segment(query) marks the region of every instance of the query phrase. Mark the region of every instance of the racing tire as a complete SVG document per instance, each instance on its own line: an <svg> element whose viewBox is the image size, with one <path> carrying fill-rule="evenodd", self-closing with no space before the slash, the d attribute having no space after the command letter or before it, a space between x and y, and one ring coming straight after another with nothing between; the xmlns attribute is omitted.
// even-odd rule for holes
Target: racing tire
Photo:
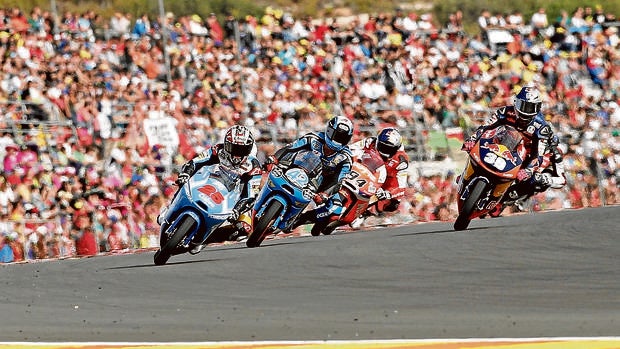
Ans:
<svg viewBox="0 0 620 349"><path fill-rule="evenodd" d="M319 236L323 230L327 227L327 223L329 222L317 222L312 226L311 231L311 235L314 236Z"/></svg>
<svg viewBox="0 0 620 349"><path fill-rule="evenodd" d="M337 228L340 226L339 221L333 221L328 224L326 228L322 231L323 235L328 235L332 234L335 230Z"/></svg>
<svg viewBox="0 0 620 349"><path fill-rule="evenodd" d="M283 204L276 200L273 200L265 210L263 214L257 221L252 232L249 236L246 241L246 247L252 248L259 247L263 241L270 232L270 228L273 223L284 209Z"/></svg>
<svg viewBox="0 0 620 349"><path fill-rule="evenodd" d="M460 231L466 229L471 221L470 217L475 208L477 202L482 194L485 190L487 185L484 181L478 180L475 184L469 195L463 204L463 208L459 214L454 224L454 231Z"/></svg>
<svg viewBox="0 0 620 349"><path fill-rule="evenodd" d="M318 236L322 233L324 235L330 235L339 225L339 221L334 221L330 222L325 222L328 224L322 223L317 223L312 227L311 232L312 236Z"/></svg>
<svg viewBox="0 0 620 349"><path fill-rule="evenodd" d="M173 234L159 250L155 253L154 257L154 261L155 265L164 265L168 260L179 244L187 234L194 226L197 222L190 216L186 216L180 224Z"/></svg>

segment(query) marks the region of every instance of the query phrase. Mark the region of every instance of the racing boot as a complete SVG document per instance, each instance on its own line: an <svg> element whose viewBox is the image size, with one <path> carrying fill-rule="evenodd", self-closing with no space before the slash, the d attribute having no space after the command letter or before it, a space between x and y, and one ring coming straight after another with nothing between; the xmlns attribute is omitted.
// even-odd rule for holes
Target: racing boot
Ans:
<svg viewBox="0 0 620 349"><path fill-rule="evenodd" d="M236 230L229 236L228 241L243 241L248 237L252 230L252 219L249 214L242 213L239 217L236 222L232 223Z"/></svg>
<svg viewBox="0 0 620 349"><path fill-rule="evenodd" d="M354 220L349 224L350 227L355 230L360 229L363 225L367 217L367 216L362 215Z"/></svg>
<svg viewBox="0 0 620 349"><path fill-rule="evenodd" d="M207 245L205 244L199 244L189 251L190 254L195 255L201 252L201 250Z"/></svg>
<svg viewBox="0 0 620 349"><path fill-rule="evenodd" d="M164 218L166 215L168 210L168 206L163 206L165 207L162 207L159 214L158 215L156 220L159 225L161 226L164 222Z"/></svg>
<svg viewBox="0 0 620 349"><path fill-rule="evenodd" d="M521 212L523 212L527 209L525 209L525 204L524 200L520 199L519 199L514 202L515 207Z"/></svg>

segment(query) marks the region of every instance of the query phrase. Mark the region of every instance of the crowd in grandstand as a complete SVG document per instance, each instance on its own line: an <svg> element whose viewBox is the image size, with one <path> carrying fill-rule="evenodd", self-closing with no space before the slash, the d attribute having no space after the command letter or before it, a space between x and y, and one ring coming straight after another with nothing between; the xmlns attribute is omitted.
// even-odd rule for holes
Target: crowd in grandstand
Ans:
<svg viewBox="0 0 620 349"><path fill-rule="evenodd" d="M176 189L173 182L179 165L221 139L221 132L234 123L250 126L259 140L259 160L274 152L275 144L283 144L303 133L321 128L329 117L340 113L352 119L357 130L354 140L373 134L378 128L390 125L405 129L440 130L457 127L468 134L492 108L511 103L514 92L526 84L538 84L545 96L544 112L561 140L569 179L564 191L551 190L534 198L534 209L587 207L620 203L618 180L620 173L620 50L616 17L599 6L579 8L558 18L547 18L543 7L529 19L519 13L494 15L484 10L478 19L481 34L470 36L463 31L461 12L451 14L447 23L438 23L431 14L403 11L333 19L296 18L280 10L267 8L263 16L243 18L168 14L163 18L117 13L108 20L92 12L63 14L57 22L50 13L37 8L26 14L18 8L0 8L0 167L0 262L93 255L104 252L123 252L129 249L158 247L157 213ZM412 174L407 200L401 211L419 221L450 220L456 217L454 171L426 176ZM504 28L510 34L497 42L490 29Z"/></svg>

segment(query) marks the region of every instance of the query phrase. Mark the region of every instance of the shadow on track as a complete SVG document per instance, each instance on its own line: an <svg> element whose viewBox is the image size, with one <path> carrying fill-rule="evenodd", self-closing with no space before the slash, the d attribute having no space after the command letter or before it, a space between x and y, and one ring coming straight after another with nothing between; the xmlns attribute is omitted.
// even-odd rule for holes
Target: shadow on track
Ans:
<svg viewBox="0 0 620 349"><path fill-rule="evenodd" d="M189 264L193 264L209 262L213 262L227 260L230 258L216 258L214 259L207 259L197 260L185 261L173 262L169 262L164 265L160 266L153 264L132 265L126 266L117 267L113 267L102 269L105 270L112 270L133 269L140 268L157 267L161 267L178 265Z"/></svg>

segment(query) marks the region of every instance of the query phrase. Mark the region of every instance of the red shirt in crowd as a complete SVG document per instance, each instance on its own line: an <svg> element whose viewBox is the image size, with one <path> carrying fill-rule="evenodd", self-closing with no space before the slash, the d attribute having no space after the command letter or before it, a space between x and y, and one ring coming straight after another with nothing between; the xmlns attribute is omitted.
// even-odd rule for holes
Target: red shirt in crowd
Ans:
<svg viewBox="0 0 620 349"><path fill-rule="evenodd" d="M96 240L94 232L89 228L84 230L78 239L76 244L77 254L80 256L92 256L98 254L98 249Z"/></svg>
<svg viewBox="0 0 620 349"><path fill-rule="evenodd" d="M110 250L113 251L121 250L125 248L124 244L121 238L118 234L116 230L118 228L112 228L115 229L109 233L108 238L107 238Z"/></svg>

